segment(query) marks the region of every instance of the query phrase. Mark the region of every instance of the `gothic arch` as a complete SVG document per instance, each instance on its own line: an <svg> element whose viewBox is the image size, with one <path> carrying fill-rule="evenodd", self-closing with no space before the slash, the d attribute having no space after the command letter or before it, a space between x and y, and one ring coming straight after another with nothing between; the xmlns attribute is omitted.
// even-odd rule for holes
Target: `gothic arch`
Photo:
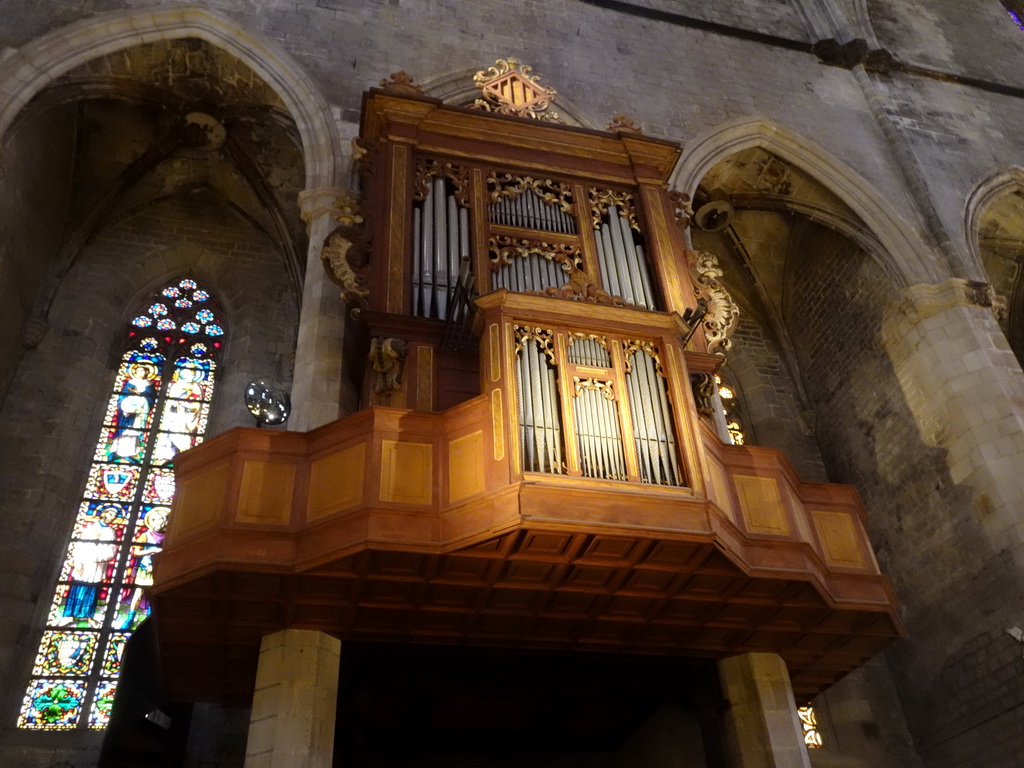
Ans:
<svg viewBox="0 0 1024 768"><path fill-rule="evenodd" d="M765 119L757 118L741 118L723 124L699 134L687 143L687 148L671 180L672 186L692 195L707 172L719 162L739 151L754 147L760 147L799 167L831 191L857 215L874 234L884 250L881 254L870 242L861 242L899 290L920 283L935 283L941 279L912 229L885 201L884 196L868 181L817 144Z"/></svg>
<svg viewBox="0 0 1024 768"><path fill-rule="evenodd" d="M964 231L968 242L968 249L971 260L971 265L978 274L986 275L980 248L979 236L982 220L987 208L994 202L1005 195L1017 192L1024 194L1024 168L1013 166L996 172L977 185L972 193L968 196L965 207Z"/></svg>
<svg viewBox="0 0 1024 768"><path fill-rule="evenodd" d="M337 186L344 172L344 159L338 154L340 143L329 106L309 76L281 46L246 29L226 15L209 9L188 6L173 8L150 8L101 14L48 33L11 54L0 63L0 134L4 135L18 114L34 96L65 73L99 56L156 41L195 37L221 49L246 64L279 95L295 121L302 141L307 190Z"/></svg>

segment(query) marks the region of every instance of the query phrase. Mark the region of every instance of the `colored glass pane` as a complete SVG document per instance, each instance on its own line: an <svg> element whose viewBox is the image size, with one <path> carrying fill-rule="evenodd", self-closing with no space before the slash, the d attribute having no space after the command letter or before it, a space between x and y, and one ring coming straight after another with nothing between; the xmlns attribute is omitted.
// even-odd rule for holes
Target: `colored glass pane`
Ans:
<svg viewBox="0 0 1024 768"><path fill-rule="evenodd" d="M193 293L193 300L197 302L203 302L209 299L209 295L206 291L198 290Z"/></svg>
<svg viewBox="0 0 1024 768"><path fill-rule="evenodd" d="M98 637L97 632L67 631L49 631L44 634L33 670L33 675L67 675L84 676L90 672L95 653Z"/></svg>
<svg viewBox="0 0 1024 768"><path fill-rule="evenodd" d="M74 727L79 718L86 693L86 686L82 681L74 679L61 680L32 680L27 691L18 727L62 730Z"/></svg>
<svg viewBox="0 0 1024 768"><path fill-rule="evenodd" d="M104 657L101 669L101 675L109 677L115 677L119 674L124 650L129 634L127 633L113 633L109 638Z"/></svg>
<svg viewBox="0 0 1024 768"><path fill-rule="evenodd" d="M803 731L804 741L805 745L810 749L823 747L823 741L819 731L815 712L813 707L807 706L798 708L798 714Z"/></svg>
<svg viewBox="0 0 1024 768"><path fill-rule="evenodd" d="M182 325L181 330L187 333L193 334L198 333L200 329L199 325L193 322L187 322Z"/></svg>
<svg viewBox="0 0 1024 768"><path fill-rule="evenodd" d="M176 325L173 320L165 318L161 319L157 322L157 328L160 330L176 330Z"/></svg>
<svg viewBox="0 0 1024 768"><path fill-rule="evenodd" d="M203 323L208 323L212 322L215 318L213 312L207 309L201 309L196 314L196 319Z"/></svg>
<svg viewBox="0 0 1024 768"><path fill-rule="evenodd" d="M141 328L148 327L152 325L152 318L145 316L140 316L135 318L131 323L136 326Z"/></svg>
<svg viewBox="0 0 1024 768"><path fill-rule="evenodd" d="M146 588L153 584L153 556L161 549L174 491L174 476L169 464L177 453L200 442L206 425L215 369L206 346L174 336L140 338L134 326L153 324L150 315L139 315L126 332L129 348L123 357L112 388L75 524L56 588L19 719L19 727L35 729L103 728L107 724L124 647L129 635L151 612ZM194 281L185 280L163 289L159 295L178 300L172 305L151 301L148 312L159 317L160 328L171 329L185 320L198 332L200 327L183 313L194 312L182 291L199 292ZM161 355L162 349L172 349L174 356Z"/></svg>
<svg viewBox="0 0 1024 768"><path fill-rule="evenodd" d="M101 681L97 686L90 710L88 726L98 730L107 726L116 693L117 681Z"/></svg>
<svg viewBox="0 0 1024 768"><path fill-rule="evenodd" d="M219 336L224 334L223 329L219 325L211 324L212 325L207 325L205 329L207 334L211 336Z"/></svg>

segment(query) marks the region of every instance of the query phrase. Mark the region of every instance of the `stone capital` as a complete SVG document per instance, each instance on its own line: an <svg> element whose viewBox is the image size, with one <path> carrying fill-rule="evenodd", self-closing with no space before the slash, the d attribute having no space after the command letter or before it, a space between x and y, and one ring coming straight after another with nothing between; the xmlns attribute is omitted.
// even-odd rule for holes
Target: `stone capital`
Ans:
<svg viewBox="0 0 1024 768"><path fill-rule="evenodd" d="M954 307L977 307L991 310L998 318L1005 309L1005 298L997 296L991 284L959 278L950 278L942 282L931 284L919 284L911 286L905 290L907 314L913 324Z"/></svg>

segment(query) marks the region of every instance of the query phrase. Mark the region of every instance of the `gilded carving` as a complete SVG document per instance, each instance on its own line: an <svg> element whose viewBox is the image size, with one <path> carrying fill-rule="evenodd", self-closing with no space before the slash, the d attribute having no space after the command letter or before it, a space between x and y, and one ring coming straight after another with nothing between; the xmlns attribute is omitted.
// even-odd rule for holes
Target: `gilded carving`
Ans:
<svg viewBox="0 0 1024 768"><path fill-rule="evenodd" d="M724 356L732 346L730 337L735 329L739 315L739 308L719 280L724 274L715 255L701 251L686 251L687 261L691 266L696 278L695 294L707 302L707 311L700 322L704 329L708 352Z"/></svg>
<svg viewBox="0 0 1024 768"><path fill-rule="evenodd" d="M707 416L714 416L714 397L717 386L715 379L715 375L710 373L696 373L690 375L691 386L694 396L698 413Z"/></svg>
<svg viewBox="0 0 1024 768"><path fill-rule="evenodd" d="M532 67L522 64L514 57L496 60L495 65L477 72L473 78L483 97L476 99L473 107L495 113L562 123L558 115L549 109L557 94L553 88L541 84L537 75L532 74Z"/></svg>
<svg viewBox="0 0 1024 768"><path fill-rule="evenodd" d="M528 294L544 296L611 306L626 306L624 301L620 297L612 296L595 285L584 272L574 270L568 274L569 282L559 287L551 286L541 291L527 291Z"/></svg>
<svg viewBox="0 0 1024 768"><path fill-rule="evenodd" d="M638 135L643 135L641 128L630 118L623 114L620 114L613 117L606 126L606 130L613 132L617 132L628 133Z"/></svg>
<svg viewBox="0 0 1024 768"><path fill-rule="evenodd" d="M551 365L555 365L555 360L553 348L553 331L544 329L539 327L523 326L516 325L514 328L514 334L516 345L516 352L521 351L526 343L531 340L537 342L541 350L548 358Z"/></svg>
<svg viewBox="0 0 1024 768"><path fill-rule="evenodd" d="M352 139L351 144L352 158L358 174L364 177L371 178L375 175L376 167L376 160L375 153L370 153L370 148L362 141L361 137L357 136Z"/></svg>
<svg viewBox="0 0 1024 768"><path fill-rule="evenodd" d="M690 226L694 214L690 195L684 192L677 190L670 190L668 194L673 206L673 214L676 222L679 227L684 230Z"/></svg>
<svg viewBox="0 0 1024 768"><path fill-rule="evenodd" d="M386 91L402 95L423 95L422 88L414 83L412 77L403 70L392 73L386 78L380 81L380 87Z"/></svg>
<svg viewBox="0 0 1024 768"><path fill-rule="evenodd" d="M591 378L584 378L573 376L573 396L578 397L586 390L595 391L602 395L607 400L612 401L616 400L613 388L612 383Z"/></svg>
<svg viewBox="0 0 1024 768"><path fill-rule="evenodd" d="M635 352L642 351L655 362L657 374L663 378L667 378L663 368L662 362L658 348L653 342L642 340L622 340L625 360L625 371L629 373L632 369L632 356Z"/></svg>
<svg viewBox="0 0 1024 768"><path fill-rule="evenodd" d="M510 173L491 172L488 176L486 182L488 197L491 202L498 202L504 197L514 200L528 190L532 190L545 204L559 207L564 213L573 214L572 192L569 184L548 179L542 179L525 176L515 176Z"/></svg>
<svg viewBox="0 0 1024 768"><path fill-rule="evenodd" d="M594 334L588 334L577 332L571 332L568 337L570 345L577 341L593 341L597 343L606 350L608 349L607 337Z"/></svg>
<svg viewBox="0 0 1024 768"><path fill-rule="evenodd" d="M558 263L565 272L581 269L583 264L580 250L577 245L546 242L500 235L492 235L489 240L489 252L492 273L513 264L513 258L525 258L531 255L541 255L544 259Z"/></svg>
<svg viewBox="0 0 1024 768"><path fill-rule="evenodd" d="M407 351L406 342L400 339L380 337L374 337L371 341L368 359L372 366L374 373L374 381L373 390L375 394L385 394L397 391L401 388L401 375Z"/></svg>
<svg viewBox="0 0 1024 768"><path fill-rule="evenodd" d="M460 206L470 208L470 181L468 168L451 162L438 160L431 158L418 158L416 165L413 193L415 201L423 201L429 193L432 180L436 178L446 178L452 182L455 197Z"/></svg>
<svg viewBox="0 0 1024 768"><path fill-rule="evenodd" d="M353 267L350 260L358 248L356 244L356 231L354 227L342 225L329 235L321 252L321 257L332 279L342 287L341 298L348 303L356 305L354 309L355 314L368 306L369 291L362 274Z"/></svg>
<svg viewBox="0 0 1024 768"><path fill-rule="evenodd" d="M616 206L620 214L626 218L631 228L639 232L640 228L633 193L625 191L601 190L592 187L589 192L592 220L595 229L601 229L603 217L611 206Z"/></svg>

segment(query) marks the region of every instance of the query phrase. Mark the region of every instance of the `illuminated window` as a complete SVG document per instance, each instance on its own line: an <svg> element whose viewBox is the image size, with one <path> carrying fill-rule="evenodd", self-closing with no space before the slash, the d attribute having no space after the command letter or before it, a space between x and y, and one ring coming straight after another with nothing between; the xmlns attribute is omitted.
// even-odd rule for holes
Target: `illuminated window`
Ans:
<svg viewBox="0 0 1024 768"><path fill-rule="evenodd" d="M745 445L745 438L742 425L737 413L738 406L735 388L722 381L721 377L716 375L715 380L718 387L718 393L722 403L727 428L733 443L737 445Z"/></svg>
<svg viewBox="0 0 1024 768"><path fill-rule="evenodd" d="M38 730L101 729L108 723L124 646L130 634L150 612L146 589L152 582L153 555L160 550L174 492L173 459L177 453L203 441L223 329L210 295L189 278L164 287L128 325L126 344L90 466L83 495L18 722L18 727Z"/></svg>
<svg viewBox="0 0 1024 768"><path fill-rule="evenodd" d="M798 707L798 713L803 732L804 741L806 746L810 749L822 747L822 738L818 729L814 708L810 706Z"/></svg>

